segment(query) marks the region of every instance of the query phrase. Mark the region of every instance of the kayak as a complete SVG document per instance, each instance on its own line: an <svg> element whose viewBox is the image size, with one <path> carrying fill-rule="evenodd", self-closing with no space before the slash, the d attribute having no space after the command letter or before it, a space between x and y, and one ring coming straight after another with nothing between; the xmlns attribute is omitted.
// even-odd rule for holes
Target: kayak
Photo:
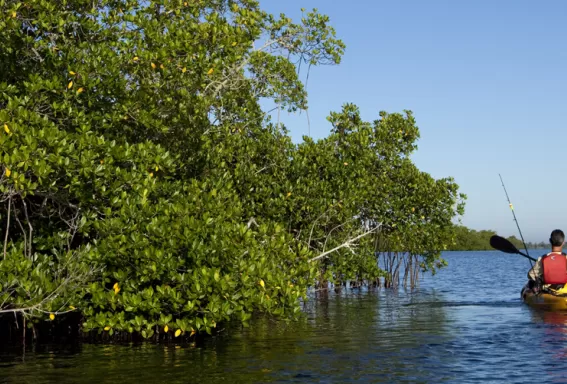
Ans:
<svg viewBox="0 0 567 384"><path fill-rule="evenodd" d="M556 311L567 311L567 296L560 296L549 293L545 293L543 292L536 295L526 284L522 289L521 293L521 297L523 301L531 307L544 309Z"/></svg>

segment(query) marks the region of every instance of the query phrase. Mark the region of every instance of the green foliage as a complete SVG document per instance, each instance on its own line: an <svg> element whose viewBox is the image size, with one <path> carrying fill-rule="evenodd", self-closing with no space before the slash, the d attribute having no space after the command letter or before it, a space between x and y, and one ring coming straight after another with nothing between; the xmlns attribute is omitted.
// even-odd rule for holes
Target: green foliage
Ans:
<svg viewBox="0 0 567 384"><path fill-rule="evenodd" d="M420 133L411 112L388 114L373 122L363 122L356 106L348 104L328 117L334 130L324 139L293 144L284 126L271 123L259 101L267 99L290 111L307 108L307 95L298 74L301 65L339 64L344 48L326 17L314 11L304 14L300 23L265 13L256 0L152 1L121 0L92 2L35 0L24 2L0 0L0 143L0 215L4 237L0 271L1 313L18 312L35 323L71 311L81 311L84 331L135 332L148 338L162 332L178 335L212 331L220 322L236 317L246 324L255 311L287 318L298 315L299 301L313 284L340 283L348 279L372 281L392 273L379 267L379 253L396 249L422 258L416 266L426 270L440 265L439 253L449 242L453 229L451 219L462 212L464 198L451 178L437 180L418 170L409 159ZM315 260L318 255L336 247L336 251Z"/></svg>
<svg viewBox="0 0 567 384"><path fill-rule="evenodd" d="M463 251L474 250L492 250L490 243L490 236L497 235L496 231L490 230L474 230L461 225L455 226L454 233L454 242L446 249L451 250L459 250ZM550 248L550 245L543 242L537 243L527 242L526 246L530 249ZM522 240L514 236L510 236L506 238L519 249L523 249L524 247Z"/></svg>
<svg viewBox="0 0 567 384"><path fill-rule="evenodd" d="M322 251L344 244L363 226L368 229L380 226L379 236L370 237L362 240L356 252L347 247L331 255L324 263L325 278L334 282L343 282L348 279L374 281L386 272L377 266L377 254L388 250L403 251L413 255L424 255L423 270L435 266L452 232L451 219L457 214L462 214L464 195L458 194L456 184L450 179L435 180L429 175L418 170L408 157L416 147L415 142L420 135L411 112L388 114L382 111L380 120L366 122L361 119L357 107L347 103L340 113L332 113L329 119L333 126L333 132L326 138L315 143L307 137L299 146L289 178L297 197L291 199L294 205L290 210L290 217L286 220L294 231L314 249Z"/></svg>

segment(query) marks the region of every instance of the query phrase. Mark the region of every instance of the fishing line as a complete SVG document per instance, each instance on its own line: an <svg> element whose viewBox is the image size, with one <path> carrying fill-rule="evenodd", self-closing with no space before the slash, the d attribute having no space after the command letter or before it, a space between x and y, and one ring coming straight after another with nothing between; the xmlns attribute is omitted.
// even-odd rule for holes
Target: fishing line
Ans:
<svg viewBox="0 0 567 384"><path fill-rule="evenodd" d="M514 220L516 223L522 242L526 251L526 253L529 257L529 253L525 242L522 233L517 219L515 213L514 209L509 197L502 178L500 174L499 175L500 179L507 199L509 204L509 206L512 212ZM533 268L533 264L531 260L530 259L530 264Z"/></svg>

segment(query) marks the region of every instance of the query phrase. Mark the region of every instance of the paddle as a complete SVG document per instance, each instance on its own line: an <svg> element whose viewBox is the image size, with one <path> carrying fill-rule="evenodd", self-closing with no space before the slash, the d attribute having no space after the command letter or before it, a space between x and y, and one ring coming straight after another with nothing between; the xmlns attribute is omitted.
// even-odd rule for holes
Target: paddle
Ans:
<svg viewBox="0 0 567 384"><path fill-rule="evenodd" d="M536 259L522 252L508 240L502 237L497 235L493 235L490 239L490 245L494 248L500 251L507 253L514 254L518 254L523 256L533 261L537 261Z"/></svg>

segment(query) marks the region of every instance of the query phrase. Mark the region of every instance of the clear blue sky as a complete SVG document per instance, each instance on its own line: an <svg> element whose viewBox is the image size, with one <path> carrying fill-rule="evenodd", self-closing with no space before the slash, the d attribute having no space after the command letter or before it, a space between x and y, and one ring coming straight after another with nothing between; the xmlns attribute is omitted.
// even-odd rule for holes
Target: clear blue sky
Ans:
<svg viewBox="0 0 567 384"><path fill-rule="evenodd" d="M453 176L468 198L463 224L475 229L493 229L503 236L519 235L497 173L502 174L526 241L547 241L552 228L561 228L567 233L567 152L564 148L567 115L567 0L487 0L464 1L448 0L370 0L348 1L299 0L273 1L263 0L263 8L273 13L283 12L297 20L301 8L316 9L329 16L338 36L348 45L340 66L319 67L312 69L307 87L309 93L311 137L325 137L331 129L326 119L330 111L339 110L344 102L357 103L365 120L375 120L379 111L398 112L407 109L414 111L421 134L418 151L411 157L418 167L436 178ZM281 116L297 142L309 131L306 115Z"/></svg>

